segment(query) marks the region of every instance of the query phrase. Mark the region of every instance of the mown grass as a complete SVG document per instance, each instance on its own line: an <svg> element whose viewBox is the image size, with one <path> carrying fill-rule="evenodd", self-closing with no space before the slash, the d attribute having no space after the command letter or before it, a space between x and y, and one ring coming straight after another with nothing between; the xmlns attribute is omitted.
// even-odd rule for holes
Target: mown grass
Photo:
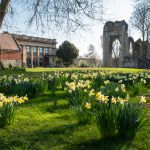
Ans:
<svg viewBox="0 0 150 150"><path fill-rule="evenodd" d="M81 150L140 150L150 150L150 120L141 128L133 139L122 139L119 137L115 137L111 139L103 139L101 138L98 130L94 121L90 124L86 125L79 125L76 117L75 116L75 112L69 108L67 101L65 99L65 92L58 90L56 96L58 101L56 110L53 112L50 111L53 103L53 99L49 93L46 94L34 99L29 100L28 102L19 106L16 115L13 125L10 126L4 129L0 129L0 150ZM149 118L150 116L150 108L147 108L146 113L146 117Z"/></svg>
<svg viewBox="0 0 150 150"><path fill-rule="evenodd" d="M143 69L127 68L43 68L38 67L36 68L26 68L26 71L22 71L20 70L16 71L12 69L10 69L0 70L0 76L5 75L13 75L24 74L25 76L37 78L36 77L38 78L41 73L45 72L49 73L47 72L60 71L84 71L88 70L87 71L91 70L96 71L100 70L105 71L121 72L137 72L150 71L150 70Z"/></svg>
<svg viewBox="0 0 150 150"><path fill-rule="evenodd" d="M149 70L141 69L137 69L133 68L135 69L131 68L27 68L26 71L29 72L43 72L58 71L69 71L84 70L99 70L108 71L112 71L123 72L121 71L126 72L136 72L147 71Z"/></svg>

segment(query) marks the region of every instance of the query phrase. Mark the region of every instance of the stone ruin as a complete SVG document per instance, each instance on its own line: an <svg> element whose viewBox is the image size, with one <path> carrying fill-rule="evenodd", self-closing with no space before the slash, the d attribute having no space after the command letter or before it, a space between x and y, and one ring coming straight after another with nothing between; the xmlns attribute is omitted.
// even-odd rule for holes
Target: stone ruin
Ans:
<svg viewBox="0 0 150 150"><path fill-rule="evenodd" d="M150 44L149 42L141 41L140 39L135 42L134 43L134 39L132 37L128 36L128 25L124 20L122 21L114 21L116 22L109 21L104 25L103 34L103 66L106 67L125 67L144 68L150 68Z"/></svg>

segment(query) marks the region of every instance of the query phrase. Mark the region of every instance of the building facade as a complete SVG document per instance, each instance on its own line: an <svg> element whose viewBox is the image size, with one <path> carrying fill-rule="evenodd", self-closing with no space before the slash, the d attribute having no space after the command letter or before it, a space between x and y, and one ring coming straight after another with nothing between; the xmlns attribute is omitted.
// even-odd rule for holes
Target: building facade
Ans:
<svg viewBox="0 0 150 150"><path fill-rule="evenodd" d="M15 40L10 44L10 51L12 52L11 48L13 42L16 43L16 44L18 48L18 52L20 52L20 63L22 63L18 66L22 65L26 67L55 67L56 65L56 39L50 39L37 37L22 35L15 34L3 33L0 38L6 36L8 36ZM3 58L4 56L4 52L7 53L6 59L5 60L10 57L10 55L2 46L1 51L4 51L2 55ZM7 45L10 41L10 39L6 39L4 44L4 42L3 41L3 45ZM15 60L17 56L16 54L11 54L11 57ZM13 62L11 59L10 63L13 65L15 65L11 63ZM1 46L1 42L0 44Z"/></svg>
<svg viewBox="0 0 150 150"><path fill-rule="evenodd" d="M22 57L23 65L27 67L55 67L56 63L56 39L49 39L37 37L28 36L24 35L20 35L15 34L11 35L15 38L18 44L19 45L22 52Z"/></svg>

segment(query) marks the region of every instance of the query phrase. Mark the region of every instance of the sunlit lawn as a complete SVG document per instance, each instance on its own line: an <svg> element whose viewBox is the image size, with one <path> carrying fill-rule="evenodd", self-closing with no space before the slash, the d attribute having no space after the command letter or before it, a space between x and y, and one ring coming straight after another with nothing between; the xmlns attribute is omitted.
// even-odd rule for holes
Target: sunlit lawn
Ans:
<svg viewBox="0 0 150 150"><path fill-rule="evenodd" d="M126 68L27 68L26 71L29 72L42 72L57 71L65 71L80 70L102 70L109 71L107 70L111 71L109 70L113 71L117 71L121 72L119 71L128 72L135 72L144 71L144 69L140 69Z"/></svg>

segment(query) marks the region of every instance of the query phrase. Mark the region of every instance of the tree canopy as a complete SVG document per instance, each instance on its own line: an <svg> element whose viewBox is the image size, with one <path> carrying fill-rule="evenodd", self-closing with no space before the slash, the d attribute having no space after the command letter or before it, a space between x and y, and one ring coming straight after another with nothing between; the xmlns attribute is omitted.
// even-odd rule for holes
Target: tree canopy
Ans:
<svg viewBox="0 0 150 150"><path fill-rule="evenodd" d="M39 27L43 27L48 26L50 29L52 26L72 30L70 31L74 31L85 26L87 19L91 19L100 20L102 19L103 9L102 0L26 0L22 1L18 0L0 0L0 29L6 15L15 11L16 11L17 7L14 6L17 5L20 7L22 4L22 10L21 12L21 8L19 8L20 13L23 11L28 15L27 19L29 24L35 24ZM20 5L18 4L21 3Z"/></svg>
<svg viewBox="0 0 150 150"><path fill-rule="evenodd" d="M63 61L64 65L68 66L72 64L75 58L77 58L79 54L79 51L74 44L73 44L68 41L64 41L59 47L56 53L57 57L61 58Z"/></svg>

